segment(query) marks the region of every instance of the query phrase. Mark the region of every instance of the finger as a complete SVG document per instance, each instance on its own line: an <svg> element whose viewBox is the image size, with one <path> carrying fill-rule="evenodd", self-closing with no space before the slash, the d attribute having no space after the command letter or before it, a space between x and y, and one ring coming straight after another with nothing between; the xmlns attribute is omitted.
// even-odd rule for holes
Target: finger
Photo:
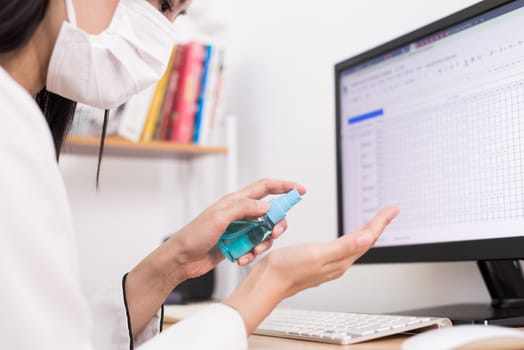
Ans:
<svg viewBox="0 0 524 350"><path fill-rule="evenodd" d="M238 259L237 262L239 266L244 266L249 264L255 260L255 256L252 252L248 253Z"/></svg>
<svg viewBox="0 0 524 350"><path fill-rule="evenodd" d="M278 224L274 226L271 237L274 239L276 239L278 238L287 230L288 224L286 219L282 219Z"/></svg>
<svg viewBox="0 0 524 350"><path fill-rule="evenodd" d="M218 265L219 263L225 259L225 257L220 249L216 244L211 250L209 253L209 257L211 265L214 266Z"/></svg>
<svg viewBox="0 0 524 350"><path fill-rule="evenodd" d="M267 239L258 245L253 249L253 253L256 257L257 256L263 253L271 248L273 244L273 239L269 238L270 239Z"/></svg>
<svg viewBox="0 0 524 350"><path fill-rule="evenodd" d="M270 179L262 179L250 185L239 191L243 195L250 198L262 198L267 195L272 194L283 194L295 189L302 195L306 194L306 189L301 185L295 182L278 180Z"/></svg>
<svg viewBox="0 0 524 350"><path fill-rule="evenodd" d="M247 198L236 195L229 195L219 203L220 207L213 211L216 221L220 223L224 227L234 221L249 218L255 218L264 215L269 209L269 204L267 201Z"/></svg>
<svg viewBox="0 0 524 350"><path fill-rule="evenodd" d="M346 264L351 264L363 255L372 245L371 237L365 245L358 241L360 239L353 234L349 234L327 243L324 252L325 255L324 260L324 266L329 269L333 266L338 266Z"/></svg>
<svg viewBox="0 0 524 350"><path fill-rule="evenodd" d="M388 224L398 215L399 211L397 207L391 206L383 209L378 212L375 217L362 227L351 233L343 236L338 239L328 243L330 247L326 252L330 257L332 262L339 260L356 259L362 255L372 246Z"/></svg>
<svg viewBox="0 0 524 350"><path fill-rule="evenodd" d="M389 206L379 211L374 218L364 225L362 229L355 232L357 238L357 242L362 246L367 246L370 242L374 243L382 233L384 230L399 213L399 208L394 206Z"/></svg>
<svg viewBox="0 0 524 350"><path fill-rule="evenodd" d="M324 270L327 278L327 280L331 280L339 278L344 275L346 271L350 268L357 259L357 257L335 261L324 266Z"/></svg>

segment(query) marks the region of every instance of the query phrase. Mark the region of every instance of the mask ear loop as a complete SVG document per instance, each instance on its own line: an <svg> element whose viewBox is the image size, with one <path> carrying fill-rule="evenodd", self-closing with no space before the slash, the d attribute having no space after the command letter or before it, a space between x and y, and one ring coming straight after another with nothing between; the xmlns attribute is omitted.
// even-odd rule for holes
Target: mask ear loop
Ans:
<svg viewBox="0 0 524 350"><path fill-rule="evenodd" d="M107 128L109 115L109 110L105 110L104 115L104 117L102 129L101 139L99 151L98 160L96 179L96 188L98 192L100 190L99 181L101 165L105 142Z"/></svg>
<svg viewBox="0 0 524 350"><path fill-rule="evenodd" d="M77 21L76 14L74 9L74 5L72 1L73 0L65 0L66 9L68 20L70 24L76 27L77 25Z"/></svg>

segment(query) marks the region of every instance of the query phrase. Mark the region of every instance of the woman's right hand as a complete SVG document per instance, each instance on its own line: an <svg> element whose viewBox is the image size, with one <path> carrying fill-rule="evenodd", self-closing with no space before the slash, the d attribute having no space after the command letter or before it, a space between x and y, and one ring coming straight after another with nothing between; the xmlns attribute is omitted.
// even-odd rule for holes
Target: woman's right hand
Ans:
<svg viewBox="0 0 524 350"><path fill-rule="evenodd" d="M217 242L230 223L237 220L250 220L264 215L269 209L269 202L262 199L268 195L276 195L283 194L295 189L302 195L306 193L306 188L295 182L270 179L263 179L245 187L241 190L227 195L210 206L188 224L181 229L132 269L127 276L125 283L126 296L129 308L133 334L138 334L152 318L169 293L181 282L189 278L195 278L211 270L225 258L217 246ZM271 238L261 243L250 252L239 259L238 264L245 265L252 262L256 256L271 248L272 240L279 237L287 229L287 223L284 219L274 226Z"/></svg>
<svg viewBox="0 0 524 350"><path fill-rule="evenodd" d="M398 207L388 207L381 210L370 222L351 233L326 243L308 244L288 247L271 252L254 267L246 278L225 302L240 312L244 319L249 335L281 300L306 289L340 277L346 272L348 268L372 246L389 223L398 215L399 211ZM252 307L254 302L257 307Z"/></svg>

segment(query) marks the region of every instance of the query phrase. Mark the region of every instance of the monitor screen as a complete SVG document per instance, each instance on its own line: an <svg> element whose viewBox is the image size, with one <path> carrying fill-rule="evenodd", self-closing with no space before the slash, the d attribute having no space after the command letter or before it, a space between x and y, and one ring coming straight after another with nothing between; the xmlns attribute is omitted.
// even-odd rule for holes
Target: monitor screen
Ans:
<svg viewBox="0 0 524 350"><path fill-rule="evenodd" d="M524 1L486 1L435 23L338 64L335 69L337 114L336 118L339 234L348 233L369 220L381 208L387 205L397 205L402 212L378 240L375 246L362 260L372 262L516 258L524 256Z"/></svg>

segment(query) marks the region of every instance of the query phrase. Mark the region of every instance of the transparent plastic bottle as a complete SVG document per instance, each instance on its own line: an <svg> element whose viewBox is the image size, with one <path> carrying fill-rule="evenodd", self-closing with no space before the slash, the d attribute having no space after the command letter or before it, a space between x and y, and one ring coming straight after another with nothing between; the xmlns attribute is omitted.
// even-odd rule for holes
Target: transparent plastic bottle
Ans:
<svg viewBox="0 0 524 350"><path fill-rule="evenodd" d="M252 249L265 240L271 235L273 227L284 218L289 209L301 200L301 196L295 189L284 195L270 200L270 208L266 214L253 221L236 221L230 224L219 240L218 245L222 252L228 260L234 262L239 258L252 250Z"/></svg>

